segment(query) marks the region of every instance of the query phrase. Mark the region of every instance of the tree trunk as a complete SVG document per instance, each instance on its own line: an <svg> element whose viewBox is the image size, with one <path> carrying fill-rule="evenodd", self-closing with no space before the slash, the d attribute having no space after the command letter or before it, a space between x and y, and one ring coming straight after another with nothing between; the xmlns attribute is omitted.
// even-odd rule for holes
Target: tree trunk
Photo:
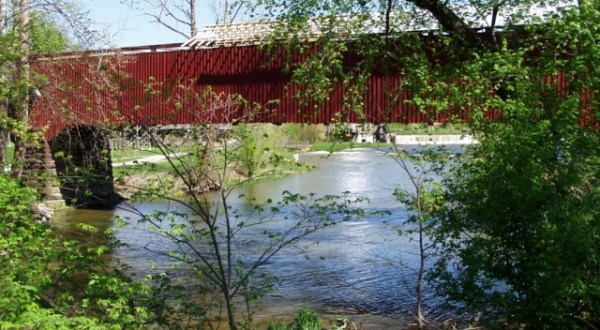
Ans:
<svg viewBox="0 0 600 330"><path fill-rule="evenodd" d="M0 32L3 36L6 32L7 22L7 4L6 0L0 0Z"/></svg>
<svg viewBox="0 0 600 330"><path fill-rule="evenodd" d="M4 167L6 163L7 159L8 133L8 128L0 126L0 173L3 173ZM6 33L7 11L6 0L0 0L0 35L4 35ZM2 96L0 99L0 116L7 115L7 102L6 98ZM4 72L2 72L2 78L4 78ZM4 68L0 68L0 70L4 71Z"/></svg>
<svg viewBox="0 0 600 330"><path fill-rule="evenodd" d="M233 303L231 297L226 298L226 306L228 315L228 319L229 329L232 330L237 330L238 328L235 316L235 311L233 307ZM226 292L229 293L229 291Z"/></svg>
<svg viewBox="0 0 600 330"><path fill-rule="evenodd" d="M475 49L479 49L486 46L485 42L481 39L477 33L447 6L445 1L435 0L407 0L420 8L429 11L445 30L455 34L464 45Z"/></svg>
<svg viewBox="0 0 600 330"><path fill-rule="evenodd" d="M17 95L12 105L12 115L15 120L28 124L29 114L29 97L28 87L30 75L29 56L29 0L13 0L13 7L18 10L15 27L18 29L18 39L19 43L18 48L20 52L19 59L16 63L14 81L16 86L18 86L16 91ZM14 161L12 173L13 177L20 178L22 174L24 157L26 150L26 139L21 135L26 132L21 132L22 134L15 134L15 148Z"/></svg>
<svg viewBox="0 0 600 330"><path fill-rule="evenodd" d="M8 139L8 135L5 129L0 128L0 173L3 173L4 167L7 161L7 153ZM5 113L6 109L4 108L0 110L0 113Z"/></svg>
<svg viewBox="0 0 600 330"><path fill-rule="evenodd" d="M197 34L197 30L196 15L196 0L189 0L190 8L190 16L189 14L190 22L190 29L191 27L190 36L191 38L195 38Z"/></svg>
<svg viewBox="0 0 600 330"><path fill-rule="evenodd" d="M426 257L426 253L424 243L424 230L423 217L421 212L419 209L419 234L419 266L417 284L416 290L417 296L417 314L418 326L420 330L425 329L425 322L423 310L423 284L424 278Z"/></svg>

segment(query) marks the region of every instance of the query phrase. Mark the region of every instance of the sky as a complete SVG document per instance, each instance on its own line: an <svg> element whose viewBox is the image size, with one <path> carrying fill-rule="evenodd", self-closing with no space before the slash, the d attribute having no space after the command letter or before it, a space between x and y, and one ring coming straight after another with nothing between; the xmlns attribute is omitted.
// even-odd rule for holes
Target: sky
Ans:
<svg viewBox="0 0 600 330"><path fill-rule="evenodd" d="M152 22L153 18L147 15L141 10L137 10L126 4L121 3L121 1L130 2L132 1L144 3L144 0L74 0L85 10L89 10L90 17L94 23L92 28L99 31L105 32L108 37L104 44L113 47L127 47L178 43L187 41L182 36L175 33L155 22ZM222 0L197 0L197 24L198 28L208 25L213 25L215 20L212 11L208 5L209 1L213 2ZM575 0L564 0L566 4ZM107 48L103 45L96 48Z"/></svg>
<svg viewBox="0 0 600 330"><path fill-rule="evenodd" d="M84 10L89 10L90 17L93 22L93 29L104 32L108 35L108 39L110 44L117 47L125 47L151 45L183 42L186 41L182 36L174 33L157 23L153 23L151 17L126 5L117 0L75 0ZM214 19L207 4L209 0L198 0L197 5L198 9L197 14L198 27L214 24Z"/></svg>

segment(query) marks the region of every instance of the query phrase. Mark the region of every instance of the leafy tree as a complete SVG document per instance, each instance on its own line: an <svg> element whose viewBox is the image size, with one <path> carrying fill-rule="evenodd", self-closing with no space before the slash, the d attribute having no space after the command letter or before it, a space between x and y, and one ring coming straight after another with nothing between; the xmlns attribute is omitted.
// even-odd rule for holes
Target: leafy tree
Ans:
<svg viewBox="0 0 600 330"><path fill-rule="evenodd" d="M6 147L8 143L8 137L7 133L11 133L13 137L24 138L26 143L31 143L31 139L26 139L27 123L23 118L19 119L15 117L26 102L29 109L30 95L34 82L23 79L19 80L16 75L19 71L15 71L15 67L22 67L15 64L21 54L18 46L17 48L16 30L1 35L1 42L2 54L0 61L1 74L0 79L0 98L5 100L0 107L4 109L0 114L0 130L2 131L0 139L0 163L6 163ZM69 43L57 26L51 22L43 12L34 12L29 22L30 28L31 46L30 53L35 54L47 54L60 52L66 50ZM21 100L24 96L27 100Z"/></svg>
<svg viewBox="0 0 600 330"><path fill-rule="evenodd" d="M10 78L12 82L7 103L7 117L27 127L29 116L29 105L31 98L29 89L30 85L30 65L29 61L30 51L30 37L29 24L30 20L28 0L21 0L19 1L14 1L13 8L15 13L14 26L15 33L14 40L15 49L14 70L11 74ZM15 140L14 165L11 169L14 177L20 178L22 173L22 164L25 158L25 149L28 142L26 138L26 131L16 132Z"/></svg>
<svg viewBox="0 0 600 330"><path fill-rule="evenodd" d="M6 159L6 147L8 143L8 132L17 140L15 158L18 162L13 167L15 176L20 176L20 168L19 164L22 160L25 145L32 142L26 136L30 107L34 100L31 95L36 86L36 77L32 77L29 70L30 55L45 53L54 53L66 50L72 44L66 31L60 28L62 23L71 27L72 35L83 44L93 38L93 34L87 29L85 15L78 8L69 1L23 0L13 1L8 5L4 1L0 6L0 22L2 23L0 41L1 52L0 61L0 99L4 100L0 106L0 149L0 162L4 163ZM37 8L33 12L30 8Z"/></svg>
<svg viewBox="0 0 600 330"><path fill-rule="evenodd" d="M416 253L418 261L415 271L416 313L417 324L419 329L425 329L427 323L425 305L425 277L427 270L435 257L433 244L430 239L434 231L439 225L439 218L437 214L444 206L445 201L443 187L441 180L443 174L448 168L449 152L443 148L426 147L422 150L414 150L408 151L400 150L390 155L397 163L403 172L408 178L408 187L397 187L393 193L399 202L403 203L411 214L398 230L400 235L410 235L417 246Z"/></svg>
<svg viewBox="0 0 600 330"><path fill-rule="evenodd" d="M36 328L53 329L75 328L80 329L107 329L140 327L154 322L161 313L163 307L151 303L154 295L160 290L152 290L149 284L128 279L119 267L112 267L104 263L103 256L110 250L109 241L97 240L95 244L86 244L66 238L54 228L43 222L32 210L32 206L37 200L37 195L33 190L21 187L19 183L5 175L0 175L0 210L4 216L0 224L0 327L10 329ZM91 227L81 229L93 232L97 229ZM105 236L103 232L93 233L99 237Z"/></svg>
<svg viewBox="0 0 600 330"><path fill-rule="evenodd" d="M467 7L464 3L427 0L374 2L362 1L306 2L308 1L260 1L269 13L285 22L274 34L274 41L282 40L291 54L302 51L307 54L307 61L289 66L298 82L307 82L307 96L320 103L337 86L366 80L376 70L404 75L406 81L397 88L388 90L391 108L398 94L409 90L411 95L406 102L429 114L463 115L481 144L468 152L447 183L447 208L438 214L440 225L435 231L440 259L430 278L442 296L461 303L470 310L480 310L510 322L511 326L549 329L594 326L598 319L598 247L596 238L598 229L598 100L598 4L591 0L576 3L527 1L521 2L470 1ZM350 51L361 60L349 66L342 60ZM430 31L426 34L409 32L414 29ZM315 47L305 45L307 40L314 40Z"/></svg>
<svg viewBox="0 0 600 330"><path fill-rule="evenodd" d="M467 302L466 307L507 318L510 322L540 329L578 328L598 322L598 248L596 237L599 229L598 187L599 135L597 129L597 101L588 98L597 94L598 84L594 62L600 51L597 42L598 26L588 23L598 18L598 8L585 2L580 8L565 12L563 16L531 29L537 36L536 57L527 58L524 53L534 50L526 47L494 53L474 63L471 72L479 71L482 66L494 65L499 73L509 74L513 77L508 95L502 100L498 97L491 98L484 106L502 110L502 117L494 121L476 119L471 126L479 137L480 145L472 149L462 165L449 179L448 208L438 232L439 252L444 254L432 275L440 293L453 300ZM547 78L563 74L570 83L566 86L558 86ZM578 35L578 38L564 38L568 35ZM581 106L585 98L587 107Z"/></svg>
<svg viewBox="0 0 600 330"><path fill-rule="evenodd" d="M31 54L53 54L63 52L69 48L70 44L67 38L54 22L50 21L48 17L42 12L32 12L30 25L32 43Z"/></svg>
<svg viewBox="0 0 600 330"><path fill-rule="evenodd" d="M147 131L154 143L165 157L174 176L159 174L154 178L145 176L153 185L130 187L134 192L131 197L138 200L160 199L169 202L167 209L144 212L133 203L125 208L132 214L121 219L126 222L137 221L154 234L154 239L137 248L143 248L173 261L173 267L183 269L191 276L187 283L192 283L197 301L202 301L202 306L196 306L198 313L203 315L202 324L210 328L223 320L231 330L252 326L253 304L275 286L275 279L262 269L278 252L320 229L365 214L362 209L353 206L363 198L352 199L348 194L319 197L313 194L306 196L283 191L281 200L261 202L250 200L246 208L234 208L232 200L245 196L233 196L236 187L259 177L258 169L266 164L277 166L282 160L282 156L274 155L266 161L256 154L265 152L257 142L255 134L246 123L239 123L239 127L228 133L219 132L214 125L193 125L190 132L174 143L162 142L153 132ZM165 94L171 96L160 101L180 104L177 108L196 118L196 122L228 112L239 113L239 99L213 93L199 95L191 89L182 87ZM214 191L210 194L196 188L199 182L209 182ZM185 197L173 197L174 182L183 182L178 187ZM257 243L247 248L255 253L246 252L243 243L248 240L250 234ZM242 179L234 180L240 168L248 175ZM238 132L239 143L230 143ZM192 152L183 152L192 144Z"/></svg>

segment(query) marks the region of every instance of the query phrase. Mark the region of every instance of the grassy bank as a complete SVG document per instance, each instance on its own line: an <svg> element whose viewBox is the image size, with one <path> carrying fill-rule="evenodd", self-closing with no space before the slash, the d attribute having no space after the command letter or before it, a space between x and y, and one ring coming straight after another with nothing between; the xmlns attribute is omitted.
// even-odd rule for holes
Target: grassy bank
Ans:
<svg viewBox="0 0 600 330"><path fill-rule="evenodd" d="M361 148L388 148L392 146L392 144L380 143L376 142L360 143L349 141L321 141L312 145L309 150L312 151L319 151L334 152L348 149Z"/></svg>
<svg viewBox="0 0 600 330"><path fill-rule="evenodd" d="M469 131L465 124L447 123L437 123L433 125L423 124L420 123L416 124L405 124L391 123L387 125L390 132L391 133L399 135L452 135L463 134Z"/></svg>
<svg viewBox="0 0 600 330"><path fill-rule="evenodd" d="M159 148L150 148L152 149L145 150L129 149L111 150L111 158L113 163L118 163L131 161L145 157L157 155L161 155Z"/></svg>
<svg viewBox="0 0 600 330"><path fill-rule="evenodd" d="M361 148L387 148L392 145L379 142L362 143L334 140L331 136L327 136L327 127L323 125L297 124L287 124L279 126L267 124L257 124L255 125L242 125L235 127L232 131L232 135L237 142L236 146L230 148L231 153L229 161L235 163L235 171L242 174L237 180L244 177L244 171L247 177L269 177L307 170L297 166L293 160L293 151L283 147L287 145L307 145L304 150L334 152L346 149ZM467 131L463 124L401 124L393 123L387 125L390 133L398 135L432 135L463 134ZM131 174L176 173L171 165L166 160L150 164L143 164L124 167L117 167L113 169L116 176L126 173ZM113 163L127 162L149 156L160 155L160 151L157 147L149 150L113 150L111 155ZM188 144L184 144L177 149L169 151L172 153L193 153L195 146ZM188 155L176 158L174 163L183 164L190 163L191 159Z"/></svg>
<svg viewBox="0 0 600 330"><path fill-rule="evenodd" d="M168 150L168 154L178 154L171 158L171 163L166 159L159 159L149 164L143 164L143 158L149 156L162 155L159 149L155 149L143 151L137 150L116 150L111 153L113 164L139 160L140 164L113 167L113 173L117 181L123 186L135 187L140 185L153 186L158 182L173 189L174 195L187 190L180 175L190 176L193 183L203 187L216 183L228 187L258 180L270 178L306 171L310 168L296 162L293 151L284 147L292 141L286 132L290 128L271 125L248 125L240 124L232 129L230 139L213 141L221 144L215 145L209 156L210 166L201 163L203 156L196 156L204 152L192 141L186 141L186 136L173 143L179 147ZM299 129L294 132L299 137L306 137L305 133L312 131L307 129ZM225 174L223 168L228 168ZM226 179L223 183L223 174Z"/></svg>

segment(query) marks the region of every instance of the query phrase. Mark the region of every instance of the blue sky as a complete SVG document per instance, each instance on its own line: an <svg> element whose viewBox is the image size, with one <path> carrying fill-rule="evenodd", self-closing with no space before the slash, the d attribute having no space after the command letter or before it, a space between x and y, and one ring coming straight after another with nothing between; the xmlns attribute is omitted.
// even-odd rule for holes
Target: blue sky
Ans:
<svg viewBox="0 0 600 330"><path fill-rule="evenodd" d="M151 22L152 18L142 12L136 11L132 9L127 5L123 4L118 0L76 0L84 10L89 10L90 16L94 23L93 28L100 31L105 31L110 37L110 42L113 46L122 47L160 44L181 42L185 41L181 36L172 32L156 23ZM207 4L207 0L198 0L197 6L198 8L197 18L199 27L215 23Z"/></svg>

